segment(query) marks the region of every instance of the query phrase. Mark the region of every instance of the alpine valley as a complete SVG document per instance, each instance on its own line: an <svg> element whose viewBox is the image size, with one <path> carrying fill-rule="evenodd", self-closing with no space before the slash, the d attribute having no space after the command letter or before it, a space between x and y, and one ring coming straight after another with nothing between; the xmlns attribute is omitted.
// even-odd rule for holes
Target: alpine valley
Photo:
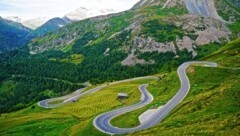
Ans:
<svg viewBox="0 0 240 136"><path fill-rule="evenodd" d="M101 136L112 134L134 136L187 135L240 135L240 22L240 2L236 0L141 0L128 10L117 14L113 9L100 10L80 8L61 18L54 18L47 21L40 26L29 28L23 26L17 17L4 19L0 17L0 135L13 136L39 135L54 136L58 135ZM140 130L131 132L132 129L141 128L141 123L144 127L144 122L154 117L154 110L166 110L169 103L177 97L177 93L181 91L184 82L183 75L179 72L186 62L192 63L184 71L190 82L190 89L184 99L157 124ZM131 106L147 99L142 91L149 91L148 97L152 98L151 103L128 112ZM128 108L123 114L116 115L106 123L99 121L102 115L106 115L105 119L114 114L114 109ZM110 129L109 124L115 126L119 133ZM127 94L127 98L122 99L117 96ZM207 61L214 65L205 64L197 63ZM146 90L141 89L141 85L147 85Z"/></svg>

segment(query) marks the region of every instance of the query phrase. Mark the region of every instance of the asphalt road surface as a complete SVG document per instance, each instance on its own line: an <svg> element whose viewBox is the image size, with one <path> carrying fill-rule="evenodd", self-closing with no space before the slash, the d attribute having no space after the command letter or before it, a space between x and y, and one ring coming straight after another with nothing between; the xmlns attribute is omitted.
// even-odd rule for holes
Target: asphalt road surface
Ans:
<svg viewBox="0 0 240 136"><path fill-rule="evenodd" d="M186 74L186 70L189 65L194 64L199 64L205 66L211 67L215 67L218 65L215 63L211 62L207 62L191 61L193 62L188 62L184 63L179 67L177 71L181 84L181 86L177 94L166 104L150 117L148 121L146 121L142 124L134 128L121 128L115 127L110 124L111 119L126 113L140 108L150 103L153 99L153 98L150 93L146 90L147 85L141 85L139 88L140 92L141 90L142 96L140 102L134 105L133 105L119 109L102 114L96 117L93 122L94 126L99 130L105 133L110 134L121 134L130 133L149 128L161 122L167 115L170 112L186 97L190 89L190 82Z"/></svg>

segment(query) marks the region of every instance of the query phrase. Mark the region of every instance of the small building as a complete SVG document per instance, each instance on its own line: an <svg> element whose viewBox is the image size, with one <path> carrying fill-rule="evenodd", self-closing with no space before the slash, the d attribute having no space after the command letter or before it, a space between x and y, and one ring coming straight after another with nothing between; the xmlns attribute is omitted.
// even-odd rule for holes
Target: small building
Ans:
<svg viewBox="0 0 240 136"><path fill-rule="evenodd" d="M118 93L118 99L124 99L128 98L128 94L124 93Z"/></svg>

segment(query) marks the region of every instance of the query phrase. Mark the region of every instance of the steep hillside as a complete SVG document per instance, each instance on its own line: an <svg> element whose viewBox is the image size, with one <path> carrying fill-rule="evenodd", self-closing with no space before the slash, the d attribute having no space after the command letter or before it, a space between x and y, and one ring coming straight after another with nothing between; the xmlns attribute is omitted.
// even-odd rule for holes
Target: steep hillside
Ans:
<svg viewBox="0 0 240 136"><path fill-rule="evenodd" d="M190 67L187 71L190 78L191 88L190 92L187 97L164 121L155 127L129 135L151 135L149 136L158 135L220 135L224 134L235 135L239 135L239 125L238 121L240 112L239 105L239 89L240 87L238 83L240 80L240 69L235 69L240 67L239 55L240 43L240 39L236 39L235 41L229 43L216 52L202 60L206 60L213 61L218 63L218 68L210 68L195 66ZM176 92L179 86L176 82L178 78L175 73L171 73L150 87L155 98L152 104L144 108L115 118L112 122L115 126L122 127L133 127L139 125L138 116L148 109L156 108L154 106L164 105Z"/></svg>
<svg viewBox="0 0 240 136"><path fill-rule="evenodd" d="M174 110L172 112L163 122L156 126L152 128L139 132L133 134L129 134L129 136L149 135L149 136L172 135L240 135L239 128L240 128L239 121L240 107L239 94L240 70L229 69L221 68L213 68L191 67L188 71L188 76L189 74L191 84L191 88L190 92L185 100ZM160 87L165 84L160 81L160 82L153 85L162 88L157 91L158 93L157 100L155 100L155 103L160 103L160 106L166 102L162 101L167 98L166 92L170 93L172 89L168 88ZM130 115L129 114L124 117L119 118L114 122L117 124L128 124L129 118L132 120L137 120L136 115L140 114L135 112ZM172 81L178 77L174 77L166 84L173 84ZM135 125L132 123L131 127Z"/></svg>
<svg viewBox="0 0 240 136"><path fill-rule="evenodd" d="M25 27L18 23L16 23L12 21L6 20L0 17L0 49L0 53L4 51L14 49L24 45L25 44L30 40L27 37L27 36L31 31L31 30Z"/></svg>
<svg viewBox="0 0 240 136"><path fill-rule="evenodd" d="M240 38L237 39L229 43L222 48L216 52L204 58L205 59L212 61L218 62L219 65L223 67L232 67L239 68L240 66Z"/></svg>
<svg viewBox="0 0 240 136"><path fill-rule="evenodd" d="M220 68L209 68L193 67L188 69L191 83L191 89L190 93L186 99L172 113L163 123L156 127L133 135L139 135L155 133L161 132L161 134L170 134L168 130L173 130L171 134L197 135L201 134L206 135L227 135L239 135L239 122L238 124L240 110L239 107L240 102L239 99L239 94L240 70L235 68L240 68L240 58L239 54L240 46L240 39L237 39L229 43L219 50L206 58L204 60L214 61L218 63ZM211 78L207 77L211 75Z"/></svg>

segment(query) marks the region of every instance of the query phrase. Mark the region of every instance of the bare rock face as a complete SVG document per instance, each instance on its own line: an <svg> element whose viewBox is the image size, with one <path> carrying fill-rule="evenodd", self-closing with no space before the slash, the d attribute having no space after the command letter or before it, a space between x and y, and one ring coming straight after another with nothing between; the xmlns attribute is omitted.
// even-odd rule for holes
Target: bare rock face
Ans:
<svg viewBox="0 0 240 136"><path fill-rule="evenodd" d="M198 38L196 40L196 44L198 45L202 45L207 44L212 42L216 42L221 43L219 39L222 38L227 38L229 34L229 32L222 31L212 26L202 31L197 32L198 36Z"/></svg>
<svg viewBox="0 0 240 136"><path fill-rule="evenodd" d="M137 64L153 64L156 63L152 60L148 62L147 62L143 59L139 59L134 55L134 51L136 50L132 50L132 53L128 55L128 57L121 62L121 65L126 66L133 66Z"/></svg>
<svg viewBox="0 0 240 136"><path fill-rule="evenodd" d="M141 52L142 53L148 52L152 52L156 51L160 53L172 52L176 53L176 49L177 50L173 42L166 43L160 43L156 42L153 38L150 37L146 38L139 37L135 37L134 41L133 42L133 47L131 54L129 54L127 58L122 61L121 64L127 66L133 66L137 64L153 64L156 62L153 60L146 62L146 61L142 59L138 59L134 54L135 50L137 50Z"/></svg>
<svg viewBox="0 0 240 136"><path fill-rule="evenodd" d="M109 28L110 26L111 25L107 22L103 22L105 23L100 23L95 26L96 29L99 30L104 30Z"/></svg>
<svg viewBox="0 0 240 136"><path fill-rule="evenodd" d="M209 17L220 20L224 21L223 20L218 14L214 4L214 0L184 0L184 2L190 14L199 15L205 17Z"/></svg>
<svg viewBox="0 0 240 136"><path fill-rule="evenodd" d="M188 52L192 52L193 57L197 55L197 53L195 53L194 48L195 48L194 41L190 38L188 36L184 36L183 39L181 39L177 38L176 43L177 41L177 46L180 51L182 51L186 49Z"/></svg>
<svg viewBox="0 0 240 136"><path fill-rule="evenodd" d="M214 19L206 17L201 17L197 15L185 15L178 17L174 18L170 18L166 21L173 23L177 26L182 27L183 30L189 33L190 33L194 34L196 38L191 38L196 46L212 43L210 42L217 42L221 43L222 41L221 42L222 39L226 41L226 39L229 39L229 35L231 34L230 30L228 29L224 22Z"/></svg>
<svg viewBox="0 0 240 136"><path fill-rule="evenodd" d="M153 38L150 37L146 38L136 37L134 40L134 47L138 49L139 49L139 51L143 53L146 52L152 52L156 51L160 53L171 52L177 53L176 52L176 48L173 42L170 42L166 44L162 43L160 43L156 42Z"/></svg>
<svg viewBox="0 0 240 136"><path fill-rule="evenodd" d="M108 56L110 51L110 48L107 48L104 53L105 56Z"/></svg>
<svg viewBox="0 0 240 136"><path fill-rule="evenodd" d="M167 0L163 7L161 8L167 8L165 7L169 8L177 6L183 5L183 0Z"/></svg>

